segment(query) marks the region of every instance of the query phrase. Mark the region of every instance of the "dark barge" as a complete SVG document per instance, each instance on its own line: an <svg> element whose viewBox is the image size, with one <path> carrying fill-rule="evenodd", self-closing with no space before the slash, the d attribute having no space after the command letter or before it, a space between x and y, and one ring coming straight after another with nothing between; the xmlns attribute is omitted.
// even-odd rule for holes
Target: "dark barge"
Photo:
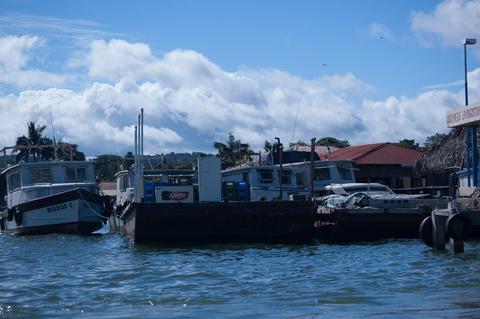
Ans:
<svg viewBox="0 0 480 319"><path fill-rule="evenodd" d="M120 226L120 231L130 236L136 244L187 244L210 243L242 243L259 242L276 243L309 242L314 239L315 209L311 201L272 201L268 202L217 202L195 203L133 203L119 216L113 216L115 225Z"/></svg>
<svg viewBox="0 0 480 319"><path fill-rule="evenodd" d="M415 210L398 208L394 209L384 208L386 209L370 208L363 209L335 208L323 208L319 210L315 224L315 229L319 239L339 242L364 241L391 238L418 238L419 234L419 227L423 219L430 216L432 210L429 206L424 208Z"/></svg>

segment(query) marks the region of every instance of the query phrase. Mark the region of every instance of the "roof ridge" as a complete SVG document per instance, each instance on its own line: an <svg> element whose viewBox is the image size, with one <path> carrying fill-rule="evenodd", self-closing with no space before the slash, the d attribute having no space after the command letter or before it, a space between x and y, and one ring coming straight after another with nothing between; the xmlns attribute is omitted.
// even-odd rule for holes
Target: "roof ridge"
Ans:
<svg viewBox="0 0 480 319"><path fill-rule="evenodd" d="M359 155L356 157L352 158L352 161L354 161L366 156L367 155L373 152L378 150L379 149L384 147L389 144L392 144L389 142L385 142L381 143L373 143L369 145L379 144L378 145L364 153ZM366 145L368 145L367 143Z"/></svg>

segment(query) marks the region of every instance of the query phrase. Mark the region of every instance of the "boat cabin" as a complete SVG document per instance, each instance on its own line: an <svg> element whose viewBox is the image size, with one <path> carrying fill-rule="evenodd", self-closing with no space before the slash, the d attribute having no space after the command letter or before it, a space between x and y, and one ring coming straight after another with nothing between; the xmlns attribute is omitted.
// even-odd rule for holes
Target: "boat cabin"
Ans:
<svg viewBox="0 0 480 319"><path fill-rule="evenodd" d="M144 198L140 200L141 202L152 203L193 202L197 196L195 191L195 187L198 181L197 172L192 170L166 169L160 169L156 170L144 170L143 179L143 188ZM116 198L116 207L123 207L128 203L134 201L135 187L134 170L124 170L115 175L117 183Z"/></svg>
<svg viewBox="0 0 480 319"><path fill-rule="evenodd" d="M329 160L325 161L314 161L313 182L314 196L322 196L326 194L326 186L332 184L355 183L355 177L353 164L351 161L341 160ZM305 178L305 184L308 190L310 187L310 162L301 162L297 163L285 164L284 167L290 167L298 169L304 172Z"/></svg>
<svg viewBox="0 0 480 319"><path fill-rule="evenodd" d="M280 169L279 165L267 165L265 166L244 166L228 169L222 171L223 196L225 200L233 200L268 201L280 198ZM282 200L288 200L291 195L307 195L307 190L305 186L305 175L303 170L293 167L284 167L282 170Z"/></svg>
<svg viewBox="0 0 480 319"><path fill-rule="evenodd" d="M51 161L45 162L20 163L7 168L2 173L6 182L6 201L9 208L20 203L70 190L76 187L80 187L91 192L96 192L96 188L94 168L92 162L78 161Z"/></svg>

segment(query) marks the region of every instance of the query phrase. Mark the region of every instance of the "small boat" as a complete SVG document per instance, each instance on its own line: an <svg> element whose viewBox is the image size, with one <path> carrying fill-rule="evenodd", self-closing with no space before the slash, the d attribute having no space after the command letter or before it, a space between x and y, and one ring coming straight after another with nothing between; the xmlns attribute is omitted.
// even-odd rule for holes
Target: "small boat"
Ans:
<svg viewBox="0 0 480 319"><path fill-rule="evenodd" d="M411 195L394 193L391 189L384 185L376 183L348 183L344 184L333 184L325 188L332 194L315 199L318 207L316 225L318 233L322 238L342 241L378 239L383 238L413 238L418 236L418 229L423 219L429 216L434 209L447 208L448 198L437 198L427 194L421 194Z"/></svg>
<svg viewBox="0 0 480 319"><path fill-rule="evenodd" d="M9 233L22 235L56 233L89 234L101 228L103 222L108 218L109 204L107 197L101 195L95 180L93 163L84 161L50 161L42 162L20 163L7 168L0 174L4 182L0 184L3 210L0 214L0 222L1 230Z"/></svg>

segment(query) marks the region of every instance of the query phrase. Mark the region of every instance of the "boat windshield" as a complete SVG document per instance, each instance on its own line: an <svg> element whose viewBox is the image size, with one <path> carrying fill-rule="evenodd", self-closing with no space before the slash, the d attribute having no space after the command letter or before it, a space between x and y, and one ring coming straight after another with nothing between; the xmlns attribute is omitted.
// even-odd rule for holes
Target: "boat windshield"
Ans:
<svg viewBox="0 0 480 319"><path fill-rule="evenodd" d="M37 168L29 168L28 170L28 174L29 178L27 179L27 183L28 185L37 184L41 184L52 183L52 176L50 168L46 167L40 168L41 167Z"/></svg>
<svg viewBox="0 0 480 319"><path fill-rule="evenodd" d="M159 174L155 175L151 174L153 175L144 175L144 182L149 182L162 183L170 185L192 185L193 181L193 176L188 174Z"/></svg>
<svg viewBox="0 0 480 319"><path fill-rule="evenodd" d="M83 182L87 181L87 177L86 168L84 167L76 167L78 168L72 167L67 167L66 166L65 171L66 182Z"/></svg>
<svg viewBox="0 0 480 319"><path fill-rule="evenodd" d="M370 191L375 192L380 192L393 193L393 191L387 187L383 186L370 186Z"/></svg>

